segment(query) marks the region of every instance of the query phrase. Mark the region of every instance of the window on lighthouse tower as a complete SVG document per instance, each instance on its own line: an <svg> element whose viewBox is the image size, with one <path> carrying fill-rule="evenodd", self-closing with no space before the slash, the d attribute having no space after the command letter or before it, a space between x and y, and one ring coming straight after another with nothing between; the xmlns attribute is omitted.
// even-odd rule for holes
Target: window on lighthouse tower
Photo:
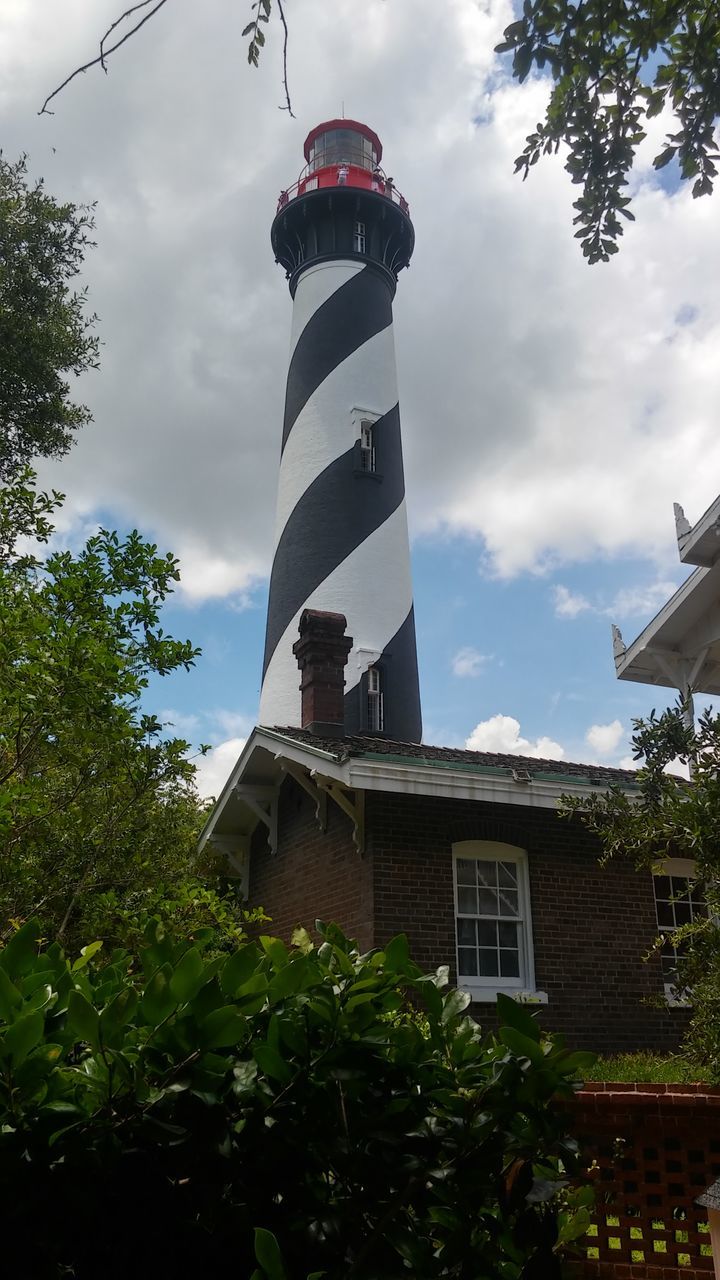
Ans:
<svg viewBox="0 0 720 1280"><path fill-rule="evenodd" d="M361 254L366 254L366 225L364 221L355 221L354 226L354 252Z"/></svg>
<svg viewBox="0 0 720 1280"><path fill-rule="evenodd" d="M383 698L380 668L370 666L367 672L367 729L371 732L383 732Z"/></svg>
<svg viewBox="0 0 720 1280"><path fill-rule="evenodd" d="M374 472L376 468L376 458L373 427L372 420L362 419L360 425L360 448L361 470L367 472Z"/></svg>

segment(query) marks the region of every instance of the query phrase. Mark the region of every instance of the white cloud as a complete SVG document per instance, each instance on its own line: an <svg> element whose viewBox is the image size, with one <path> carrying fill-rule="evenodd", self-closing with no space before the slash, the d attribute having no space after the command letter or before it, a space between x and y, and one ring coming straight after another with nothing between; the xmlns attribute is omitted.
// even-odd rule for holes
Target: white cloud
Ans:
<svg viewBox="0 0 720 1280"><path fill-rule="evenodd" d="M576 618L581 612L592 610L592 606L585 596L573 593L566 587L559 584L553 587L554 606L556 617Z"/></svg>
<svg viewBox="0 0 720 1280"><path fill-rule="evenodd" d="M254 726L254 720L245 713L232 711L227 709L217 709L209 713L214 727L219 730L222 736L236 737L240 736L247 737Z"/></svg>
<svg viewBox="0 0 720 1280"><path fill-rule="evenodd" d="M619 591L610 605L604 611L607 615L620 620L637 616L654 615L670 598L676 590L676 583L669 581L658 581L647 585L625 588Z"/></svg>
<svg viewBox="0 0 720 1280"><path fill-rule="evenodd" d="M652 617L678 589L673 581L662 579L619 589L609 604L597 596L594 601L581 594L574 593L563 585L557 584L552 589L555 616L574 620L583 611L621 621L636 617Z"/></svg>
<svg viewBox="0 0 720 1280"><path fill-rule="evenodd" d="M231 771L245 746L246 738L234 737L221 743L196 760L196 783L199 794L204 799L218 796L228 779Z"/></svg>
<svg viewBox="0 0 720 1280"><path fill-rule="evenodd" d="M492 655L484 655L474 648L469 646L460 649L452 659L452 670L454 675L460 677L476 677L480 675L486 666L492 659Z"/></svg>
<svg viewBox="0 0 720 1280"><path fill-rule="evenodd" d="M636 770L640 768L642 764L642 761L636 760L631 754L623 757L618 761L617 766L619 769L630 770Z"/></svg>
<svg viewBox="0 0 720 1280"><path fill-rule="evenodd" d="M593 724L587 731L585 737L589 746L601 756L610 756L614 754L625 734L624 726L618 718L607 724Z"/></svg>
<svg viewBox="0 0 720 1280"><path fill-rule="evenodd" d="M410 520L415 534L470 534L494 572L506 576L610 554L674 555L671 500L699 514L715 495L720 457L715 411L720 395L717 199L693 201L689 191L663 192L644 157L632 226L616 260L588 269L571 234L573 189L559 157L544 159L524 185L513 173L513 159L542 112L547 88L536 78L518 88L492 50L513 13L510 0L453 0L438 27L436 0L390 4L367 0L361 24L351 0L339 0L328 23L326 0L306 0L292 29L290 70L296 120L278 110L282 44L275 17L258 72L243 65L238 29L229 39L218 16L190 0L167 6L111 64L108 77L90 71L63 91L52 117L35 115L47 92L85 57L116 12L111 0L74 0L46 9L14 2L0 13L0 82L6 155L28 150L33 168L61 198L99 201L97 241L84 274L101 321L103 372L86 376L82 389L97 417L63 464L42 471L69 493L69 507L89 521L101 510L146 529L185 561L181 597L191 604L210 596L244 598L269 567L291 303L267 242L277 194L300 170L304 134L341 103L380 131L389 168L410 201L418 236L412 270L401 277L395 308Z"/></svg>
<svg viewBox="0 0 720 1280"><path fill-rule="evenodd" d="M466 740L466 748L470 750L485 751L527 756L535 758L561 759L565 753L561 745L548 737L541 736L535 742L520 736L520 722L513 717L497 714L487 720L479 723Z"/></svg>
<svg viewBox="0 0 720 1280"><path fill-rule="evenodd" d="M189 740L194 736L200 725L200 718L195 713L184 713L172 708L164 708L157 713L157 717L166 728L167 732L177 736L183 735Z"/></svg>

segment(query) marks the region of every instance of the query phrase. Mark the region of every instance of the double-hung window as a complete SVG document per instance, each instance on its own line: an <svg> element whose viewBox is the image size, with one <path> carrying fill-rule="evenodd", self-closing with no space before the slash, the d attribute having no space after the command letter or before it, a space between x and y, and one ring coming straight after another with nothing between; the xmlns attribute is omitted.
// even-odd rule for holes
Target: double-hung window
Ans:
<svg viewBox="0 0 720 1280"><path fill-rule="evenodd" d="M464 841L453 845L456 920L458 985L478 1000L493 1000L499 991L513 995L522 992L542 1001L542 994L534 992L534 972L527 858L523 850L511 845L484 841Z"/></svg>
<svg viewBox="0 0 720 1280"><path fill-rule="evenodd" d="M370 666L367 672L367 730L371 732L383 732L383 696L381 672L378 667Z"/></svg>
<svg viewBox="0 0 720 1280"><path fill-rule="evenodd" d="M658 931L662 940L660 951L663 980L666 998L671 1003L688 1003L691 995L684 987L682 969L684 956L687 952L687 943L681 940L674 944L672 937L677 930L708 915L701 883L696 878L694 861L687 859L668 859L663 864L661 873L652 875Z"/></svg>

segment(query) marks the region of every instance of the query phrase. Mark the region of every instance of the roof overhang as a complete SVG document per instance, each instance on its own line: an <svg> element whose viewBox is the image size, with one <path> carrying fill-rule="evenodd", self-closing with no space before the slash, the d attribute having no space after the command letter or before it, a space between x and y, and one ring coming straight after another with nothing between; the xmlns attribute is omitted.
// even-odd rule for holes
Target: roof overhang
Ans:
<svg viewBox="0 0 720 1280"><path fill-rule="evenodd" d="M613 780L599 775L595 778L550 773L545 769L532 770L532 781L526 780L527 769L480 763L475 767L449 762L436 763L368 753L338 759L337 755L273 730L257 726L251 734L200 835L200 850L208 843L221 851L247 855L249 840L259 820L268 826L271 849L276 831L277 796L284 778L290 774L313 796L321 826L324 804L328 798L338 804L353 820L356 844L361 847L364 836L364 816L360 798L370 791L488 802L555 810L562 795L581 797L607 789Z"/></svg>
<svg viewBox="0 0 720 1280"><path fill-rule="evenodd" d="M647 684L715 695L720 694L720 558L713 566L696 569L636 639L626 648L618 629L614 628L615 665L618 678Z"/></svg>
<svg viewBox="0 0 720 1280"><path fill-rule="evenodd" d="M705 567L711 567L720 561L720 495L711 505L696 524L691 527L685 516L683 509L678 503L674 504L677 537L680 560L684 563Z"/></svg>

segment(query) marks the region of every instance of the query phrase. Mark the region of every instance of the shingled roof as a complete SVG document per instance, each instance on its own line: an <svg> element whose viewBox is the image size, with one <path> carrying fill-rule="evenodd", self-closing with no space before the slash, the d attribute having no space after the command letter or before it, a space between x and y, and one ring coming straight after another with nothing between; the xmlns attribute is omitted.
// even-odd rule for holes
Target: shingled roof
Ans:
<svg viewBox="0 0 720 1280"><path fill-rule="evenodd" d="M324 737L308 730L286 727L273 727L272 732L298 745L313 747L332 756L340 763L356 757L373 758L449 768L455 765L461 768L482 771L490 769L501 769L510 772L520 769L527 770L531 776L547 775L587 781L607 786L616 783L626 786L638 784L636 771L583 763L490 752L480 752L463 749L402 742L374 736Z"/></svg>

